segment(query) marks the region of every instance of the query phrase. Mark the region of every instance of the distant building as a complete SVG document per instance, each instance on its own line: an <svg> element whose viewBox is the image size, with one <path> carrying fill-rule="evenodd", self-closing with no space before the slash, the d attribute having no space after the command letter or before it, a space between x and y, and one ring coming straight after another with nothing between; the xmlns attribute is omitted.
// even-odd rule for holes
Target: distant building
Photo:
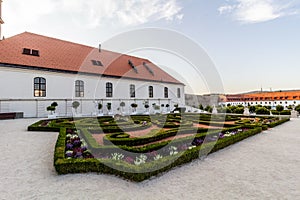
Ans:
<svg viewBox="0 0 300 200"><path fill-rule="evenodd" d="M0 112L23 112L25 117L43 117L47 116L46 107L50 105L54 101L58 103L57 112L62 116L68 116L72 115L72 102L76 101L80 102L80 107L76 110L83 115L89 115L97 113L97 104L102 102L105 113L107 103L111 103L113 113L120 113L120 103L124 102L126 106L124 112L129 114L131 111L130 105L134 103L138 104L137 112L142 114L145 110L144 105L149 104L151 110L152 104L161 105L169 104L172 110L175 104L185 105L185 97L184 84L180 82L154 64L149 60L96 48L35 34L25 32L18 35L0 41Z"/></svg>
<svg viewBox="0 0 300 200"><path fill-rule="evenodd" d="M221 104L226 105L230 104L231 105L241 105L248 106L248 105L252 106L259 105L266 106L270 106L274 109L277 105L281 105L285 107L292 105L296 105L300 104L300 90L293 90L289 91L285 91L263 92L257 92L253 93L241 94L225 95L225 97L221 99Z"/></svg>
<svg viewBox="0 0 300 200"><path fill-rule="evenodd" d="M185 97L185 101L186 105L197 108L199 108L199 105L202 105L204 107L209 106L218 105L221 99L223 99L224 95L217 94L199 95L190 94L186 94Z"/></svg>

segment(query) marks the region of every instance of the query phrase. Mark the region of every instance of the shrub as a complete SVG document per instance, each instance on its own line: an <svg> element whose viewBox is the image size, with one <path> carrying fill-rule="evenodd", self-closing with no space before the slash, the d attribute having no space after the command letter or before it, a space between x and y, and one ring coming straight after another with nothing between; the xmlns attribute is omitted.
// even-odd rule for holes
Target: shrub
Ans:
<svg viewBox="0 0 300 200"><path fill-rule="evenodd" d="M57 102L53 102L51 105L51 106L56 107L58 106L58 103Z"/></svg>
<svg viewBox="0 0 300 200"><path fill-rule="evenodd" d="M269 115L270 113L270 112L267 108L263 107L260 107L256 109L256 114L258 114Z"/></svg>
<svg viewBox="0 0 300 200"><path fill-rule="evenodd" d="M284 107L281 105L277 105L276 108L277 111L280 112L284 110Z"/></svg>
<svg viewBox="0 0 300 200"><path fill-rule="evenodd" d="M112 105L109 101L109 104L108 102L106 106L109 111L111 110L111 105Z"/></svg>
<svg viewBox="0 0 300 200"><path fill-rule="evenodd" d="M72 102L72 106L76 111L77 109L80 105L81 104L77 101L73 101L75 102Z"/></svg>
<svg viewBox="0 0 300 200"><path fill-rule="evenodd" d="M271 110L271 113L274 115L279 115L279 112L276 110Z"/></svg>
<svg viewBox="0 0 300 200"><path fill-rule="evenodd" d="M48 112L49 111L50 111L52 115L53 110L54 112L56 108L53 106L49 106L46 108Z"/></svg>
<svg viewBox="0 0 300 200"><path fill-rule="evenodd" d="M101 110L103 107L104 106L100 103L98 103L98 110Z"/></svg>
<svg viewBox="0 0 300 200"><path fill-rule="evenodd" d="M291 115L291 111L289 110L284 110L280 112L280 115Z"/></svg>

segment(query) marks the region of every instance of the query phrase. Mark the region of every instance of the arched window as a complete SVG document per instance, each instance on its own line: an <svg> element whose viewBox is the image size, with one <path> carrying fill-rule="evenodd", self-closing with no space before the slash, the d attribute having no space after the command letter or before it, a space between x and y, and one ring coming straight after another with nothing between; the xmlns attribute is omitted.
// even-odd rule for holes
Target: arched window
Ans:
<svg viewBox="0 0 300 200"><path fill-rule="evenodd" d="M168 88L166 87L164 87L164 98L168 98L169 94L168 96Z"/></svg>
<svg viewBox="0 0 300 200"><path fill-rule="evenodd" d="M34 97L46 97L46 79L41 77L35 77L34 80Z"/></svg>
<svg viewBox="0 0 300 200"><path fill-rule="evenodd" d="M109 82L107 82L106 85L106 97L113 97L113 84Z"/></svg>
<svg viewBox="0 0 300 200"><path fill-rule="evenodd" d="M177 98L181 98L181 92L180 88L177 88Z"/></svg>
<svg viewBox="0 0 300 200"><path fill-rule="evenodd" d="M149 90L148 88L149 92L149 98L153 98L154 94L153 96L153 86L149 86Z"/></svg>
<svg viewBox="0 0 300 200"><path fill-rule="evenodd" d="M76 80L75 83L75 97L84 97L84 82L81 80Z"/></svg>
<svg viewBox="0 0 300 200"><path fill-rule="evenodd" d="M135 98L135 85L131 84L130 87L130 96L131 98Z"/></svg>

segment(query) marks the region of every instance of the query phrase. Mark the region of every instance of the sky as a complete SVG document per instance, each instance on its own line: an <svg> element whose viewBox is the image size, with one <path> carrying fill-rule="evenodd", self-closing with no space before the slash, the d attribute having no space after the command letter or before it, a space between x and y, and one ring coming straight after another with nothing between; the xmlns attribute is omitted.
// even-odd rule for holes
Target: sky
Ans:
<svg viewBox="0 0 300 200"><path fill-rule="evenodd" d="M155 28L179 34L203 49L207 57L201 57L199 51L199 58L207 60L200 65L191 62L186 54L193 54L197 55L198 51L194 52L192 48L180 55L170 49L140 48L126 53L147 58L186 84L186 92L198 94L217 93L237 93L258 90L273 90L300 89L299 69L300 59L300 0L215 0L211 1L203 0L74 0L3 0L2 9L2 17L5 23L2 27L2 34L7 38L26 31L87 45L95 47L119 35L131 31L148 28ZM205 67L213 67L207 63L212 62L218 74L214 77L222 82L222 88L216 90L205 74ZM162 44L169 42L180 47L185 40L177 41L170 35L169 39L156 38ZM129 42L135 43L135 38L130 38ZM124 41L119 46L128 44ZM144 38L148 37L147 33Z"/></svg>

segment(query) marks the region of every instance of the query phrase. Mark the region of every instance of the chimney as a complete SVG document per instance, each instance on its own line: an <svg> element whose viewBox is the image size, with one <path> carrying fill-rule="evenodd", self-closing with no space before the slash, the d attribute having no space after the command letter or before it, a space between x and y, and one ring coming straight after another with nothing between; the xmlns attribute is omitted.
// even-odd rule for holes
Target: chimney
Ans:
<svg viewBox="0 0 300 200"><path fill-rule="evenodd" d="M2 37L1 27L3 23L4 25L4 21L2 19L2 0L0 0L0 41Z"/></svg>

